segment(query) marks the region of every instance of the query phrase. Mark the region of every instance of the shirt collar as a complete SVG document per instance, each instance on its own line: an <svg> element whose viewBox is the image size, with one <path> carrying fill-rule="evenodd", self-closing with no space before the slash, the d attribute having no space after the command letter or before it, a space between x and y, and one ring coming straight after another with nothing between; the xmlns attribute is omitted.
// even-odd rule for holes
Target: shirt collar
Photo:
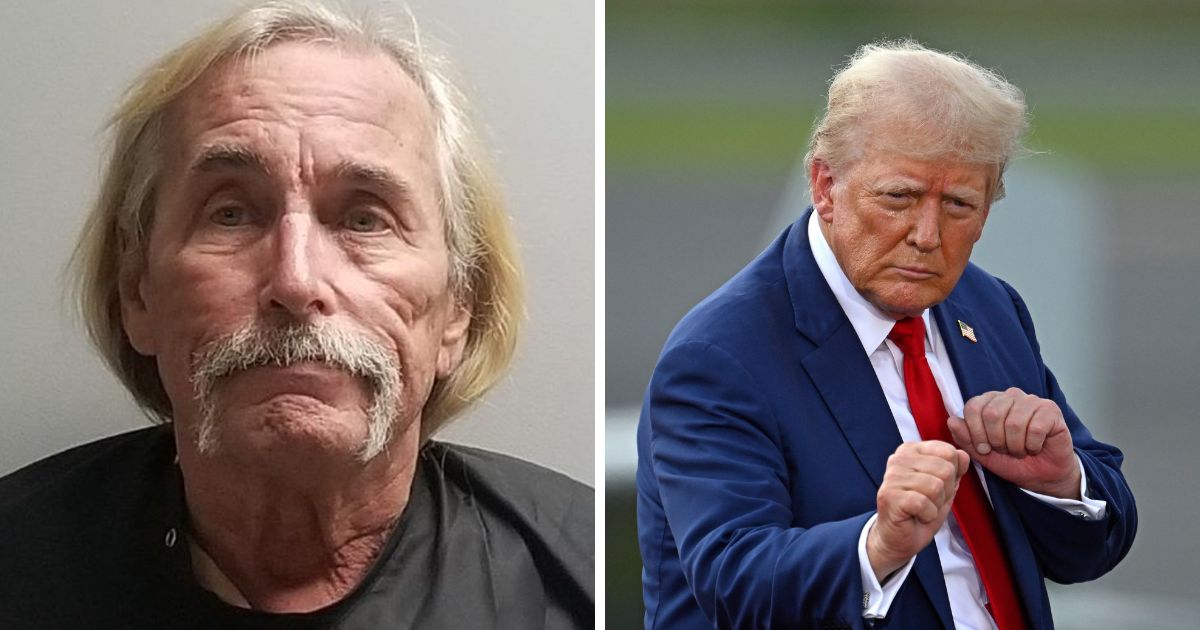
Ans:
<svg viewBox="0 0 1200 630"><path fill-rule="evenodd" d="M818 267L855 331L868 356L880 347L895 324L895 320L865 299L852 284L838 263L832 250L819 227L817 211L813 210L810 214L807 228L811 249ZM932 334L930 310L926 309L922 314L925 326L926 348L932 347Z"/></svg>

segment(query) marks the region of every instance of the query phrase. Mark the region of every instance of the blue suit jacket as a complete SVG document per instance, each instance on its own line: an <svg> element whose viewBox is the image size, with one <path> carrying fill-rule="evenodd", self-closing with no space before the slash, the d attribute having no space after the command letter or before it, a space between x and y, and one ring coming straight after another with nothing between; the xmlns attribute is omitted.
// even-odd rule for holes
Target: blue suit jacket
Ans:
<svg viewBox="0 0 1200 630"><path fill-rule="evenodd" d="M668 338L646 395L638 431L638 522L647 628L861 628L863 591L857 554L858 535L872 513L888 457L902 440L862 345L817 267L806 234L807 213L749 265L690 312ZM932 310L965 398L1013 386L1056 402L1062 409L1086 473L1090 495L1107 502L1106 519L1090 522L1045 504L991 474L984 475L1031 628L1053 627L1043 578L1065 583L1094 579L1114 567L1130 548L1137 525L1134 499L1120 471L1121 451L1092 439L1042 360L1028 311L1012 287L970 264L950 296ZM921 552L880 628L954 628L935 544ZM974 327L977 344L960 335L956 319Z"/></svg>

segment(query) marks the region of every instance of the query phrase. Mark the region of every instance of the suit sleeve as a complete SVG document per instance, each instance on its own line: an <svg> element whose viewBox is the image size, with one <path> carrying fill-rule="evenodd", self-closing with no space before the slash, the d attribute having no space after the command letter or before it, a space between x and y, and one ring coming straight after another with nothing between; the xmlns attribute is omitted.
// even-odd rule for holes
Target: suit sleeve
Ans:
<svg viewBox="0 0 1200 630"><path fill-rule="evenodd" d="M717 628L806 628L830 621L856 628L862 627L862 587L856 544L870 513L806 528L794 528L787 471L775 418L750 373L729 352L705 342L691 342L673 346L661 358L650 387L647 412L651 432L650 454L664 510L678 548L686 580L705 615Z"/></svg>
<svg viewBox="0 0 1200 630"><path fill-rule="evenodd" d="M1075 450L1081 461L1087 481L1089 496L1107 502L1104 519L1088 520L1054 507L1022 492L1013 492L1013 498L1035 554L1047 578L1063 584L1093 580L1110 571L1129 551L1136 533L1137 513L1133 495L1120 469L1123 459L1121 451L1115 447L1095 440L1067 402L1065 396L1053 374L1043 363L1030 314L1022 299L1010 285L1001 282L1010 295L1038 363L1040 381L1044 387L1043 397L1053 400L1061 409L1071 433Z"/></svg>

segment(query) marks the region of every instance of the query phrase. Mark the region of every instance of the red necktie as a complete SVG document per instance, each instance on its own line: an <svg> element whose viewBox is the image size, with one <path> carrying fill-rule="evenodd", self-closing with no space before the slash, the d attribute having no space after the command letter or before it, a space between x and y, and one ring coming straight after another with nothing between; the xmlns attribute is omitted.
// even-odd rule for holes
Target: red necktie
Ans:
<svg viewBox="0 0 1200 630"><path fill-rule="evenodd" d="M973 465L968 467L953 501L952 510L979 572L989 600L988 609L1000 630L1022 630L1025 626L1020 604L1007 560L1001 548L994 516ZM909 317L898 321L888 336L903 351L903 374L910 407L922 439L943 441L955 444L947 425L948 414L925 356L925 326L921 317Z"/></svg>

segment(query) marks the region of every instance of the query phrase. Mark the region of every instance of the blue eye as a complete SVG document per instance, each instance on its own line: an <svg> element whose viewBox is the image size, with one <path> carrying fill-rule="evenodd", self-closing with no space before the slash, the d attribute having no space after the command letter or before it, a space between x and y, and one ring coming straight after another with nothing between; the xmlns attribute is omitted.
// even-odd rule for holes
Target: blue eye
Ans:
<svg viewBox="0 0 1200 630"><path fill-rule="evenodd" d="M361 233L370 233L382 231L387 228L386 223L379 217L375 214L368 211L353 211L347 215L344 224L350 231Z"/></svg>
<svg viewBox="0 0 1200 630"><path fill-rule="evenodd" d="M248 212L243 206L229 205L220 207L210 215L211 222L227 227L235 227L245 223L248 217Z"/></svg>

